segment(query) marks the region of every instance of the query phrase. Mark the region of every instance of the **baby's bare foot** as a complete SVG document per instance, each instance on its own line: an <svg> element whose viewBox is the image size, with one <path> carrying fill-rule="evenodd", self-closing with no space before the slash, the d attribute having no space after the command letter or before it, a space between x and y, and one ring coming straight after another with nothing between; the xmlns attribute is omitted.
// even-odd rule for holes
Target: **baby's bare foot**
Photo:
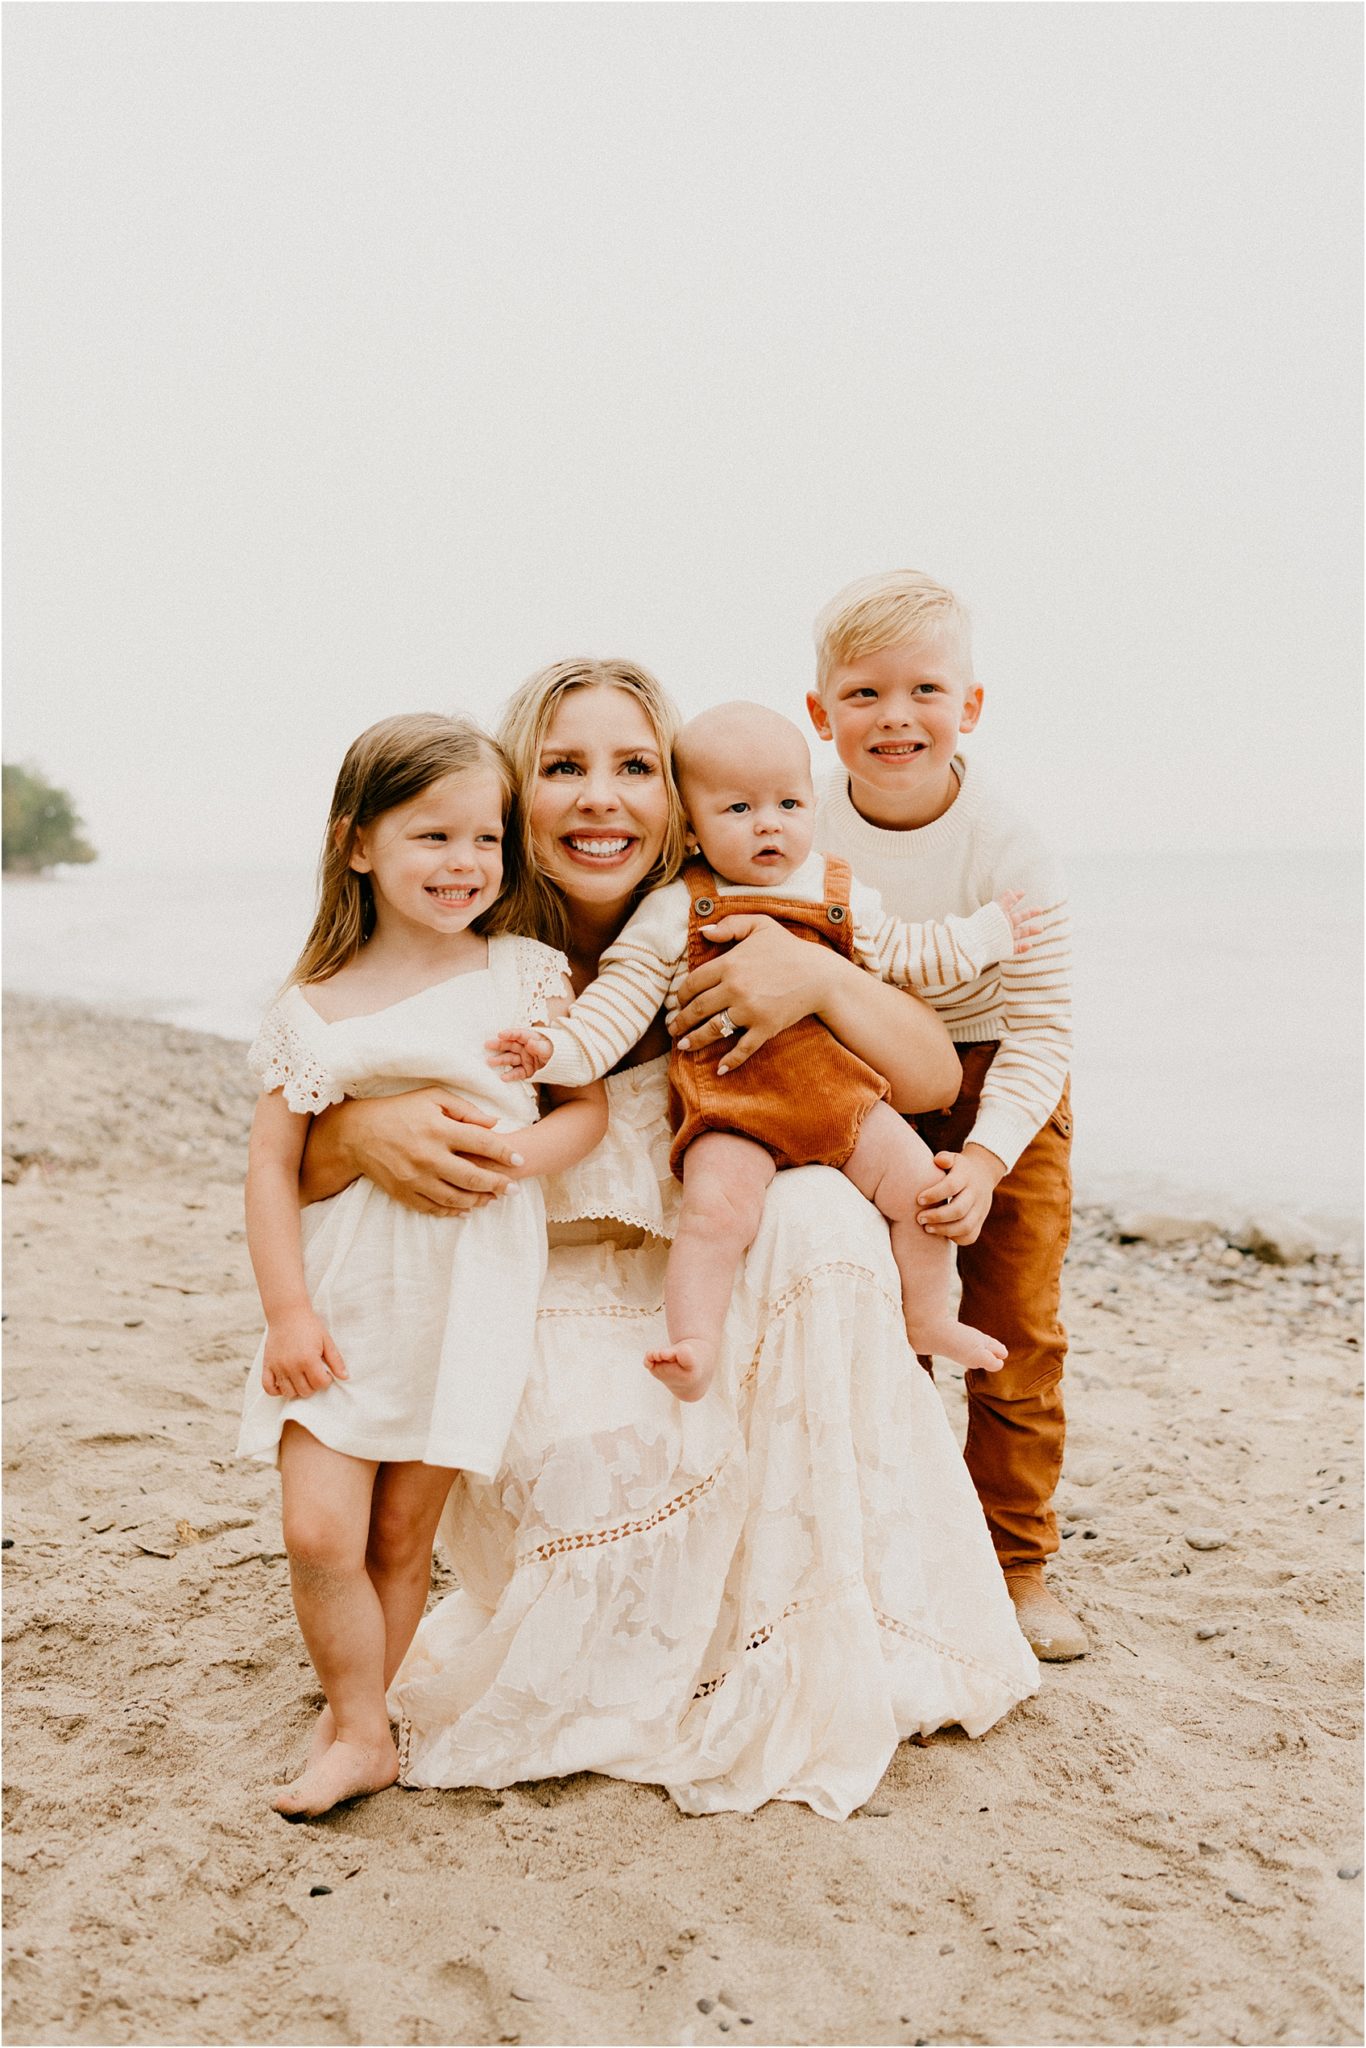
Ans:
<svg viewBox="0 0 1366 2048"><path fill-rule="evenodd" d="M275 1811L290 1819L320 1816L343 1801L379 1792L397 1781L399 1766L397 1751L391 1738L372 1745L335 1740L319 1760L311 1761L299 1778L282 1789L272 1803Z"/></svg>
<svg viewBox="0 0 1366 2048"><path fill-rule="evenodd" d="M683 1340L647 1354L645 1361L648 1369L682 1401L697 1401L705 1395L714 1375L718 1346L699 1340Z"/></svg>
<svg viewBox="0 0 1366 2048"><path fill-rule="evenodd" d="M947 1318L939 1323L918 1322L913 1330L908 1323L908 1334L913 1348L921 1355L946 1357L970 1370L998 1372L1007 1360L1007 1346L970 1326Z"/></svg>

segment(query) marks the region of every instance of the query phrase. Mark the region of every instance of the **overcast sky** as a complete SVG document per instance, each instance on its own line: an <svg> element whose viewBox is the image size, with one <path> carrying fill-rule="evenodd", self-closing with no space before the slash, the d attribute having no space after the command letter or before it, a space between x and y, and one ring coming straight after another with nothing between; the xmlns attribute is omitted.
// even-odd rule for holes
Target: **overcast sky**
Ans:
<svg viewBox="0 0 1366 2048"><path fill-rule="evenodd" d="M802 714L813 612L846 579L884 566L919 565L956 586L972 606L986 710L973 746L1070 849L1352 846L1358 839L1360 736L1360 10L1354 5L25 5L6 8L6 758L32 759L70 789L107 858L241 864L311 856L344 745L393 710L460 707L488 717L525 672L570 652L624 653L651 665L687 706L747 694Z"/></svg>

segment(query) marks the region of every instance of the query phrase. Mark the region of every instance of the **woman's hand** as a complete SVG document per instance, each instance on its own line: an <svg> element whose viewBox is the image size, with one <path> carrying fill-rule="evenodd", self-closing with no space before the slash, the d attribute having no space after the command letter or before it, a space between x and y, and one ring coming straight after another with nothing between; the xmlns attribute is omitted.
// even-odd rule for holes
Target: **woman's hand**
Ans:
<svg viewBox="0 0 1366 2048"><path fill-rule="evenodd" d="M842 1044L889 1080L892 1106L905 1115L948 1107L958 1095L962 1071L946 1030L929 1006L907 992L883 983L829 947L797 938L765 915L736 914L703 928L710 939L735 942L730 951L696 970L679 986L679 1007L668 1029L692 1051L727 1035L716 1020L726 1010L737 1035L717 1071L727 1072L741 1065L770 1038L807 1015L816 1015Z"/></svg>
<svg viewBox="0 0 1366 2048"><path fill-rule="evenodd" d="M508 1186L507 1170L522 1163L514 1133L497 1133L491 1128L494 1119L447 1088L433 1087L388 1097L345 1101L321 1113L312 1123L300 1178L300 1197L306 1202L327 1198L363 1175L403 1205L428 1215L462 1213L499 1196Z"/></svg>
<svg viewBox="0 0 1366 2048"><path fill-rule="evenodd" d="M829 965L837 958L826 948L795 937L766 915L738 914L702 927L703 935L717 944L732 943L728 952L693 971L679 987L679 1006L668 1027L680 1051L698 1050L727 1035L718 1020L724 1011L738 1034L717 1071L724 1073L739 1067L768 1040L806 1015L818 1014L829 993Z"/></svg>

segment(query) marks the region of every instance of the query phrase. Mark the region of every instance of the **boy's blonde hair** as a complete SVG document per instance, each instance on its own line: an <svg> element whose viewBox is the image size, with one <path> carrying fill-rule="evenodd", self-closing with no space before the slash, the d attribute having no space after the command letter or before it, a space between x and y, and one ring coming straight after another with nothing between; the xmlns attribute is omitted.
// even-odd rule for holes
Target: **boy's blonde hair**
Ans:
<svg viewBox="0 0 1366 2048"><path fill-rule="evenodd" d="M940 629L955 634L967 663L971 664L970 615L954 593L918 570L898 570L857 579L841 590L818 614L813 628L817 654L817 689L822 698L834 669L864 656L913 641Z"/></svg>
<svg viewBox="0 0 1366 2048"><path fill-rule="evenodd" d="M641 884L640 895L675 878L686 854L686 825L673 770L673 752L681 722L676 707L656 678L640 665L625 660L578 657L552 664L527 678L515 692L500 721L497 738L510 765L518 798L507 836L517 840L515 874L498 906L506 929L523 932L565 950L569 940L569 917L562 891L540 870L533 845L531 811L544 737L563 698L574 691L602 687L615 688L634 698L644 712L659 750L669 811L659 860Z"/></svg>

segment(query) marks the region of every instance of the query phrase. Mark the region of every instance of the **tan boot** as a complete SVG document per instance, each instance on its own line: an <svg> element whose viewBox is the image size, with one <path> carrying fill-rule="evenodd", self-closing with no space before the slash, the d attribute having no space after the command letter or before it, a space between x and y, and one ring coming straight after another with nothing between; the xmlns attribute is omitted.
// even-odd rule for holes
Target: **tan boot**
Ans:
<svg viewBox="0 0 1366 2048"><path fill-rule="evenodd" d="M1017 1621L1032 1650L1041 1661L1066 1661L1083 1656L1088 1648L1088 1639L1083 1627L1045 1583L1043 1566L1022 1566L1006 1572L1006 1585L1016 1609Z"/></svg>

